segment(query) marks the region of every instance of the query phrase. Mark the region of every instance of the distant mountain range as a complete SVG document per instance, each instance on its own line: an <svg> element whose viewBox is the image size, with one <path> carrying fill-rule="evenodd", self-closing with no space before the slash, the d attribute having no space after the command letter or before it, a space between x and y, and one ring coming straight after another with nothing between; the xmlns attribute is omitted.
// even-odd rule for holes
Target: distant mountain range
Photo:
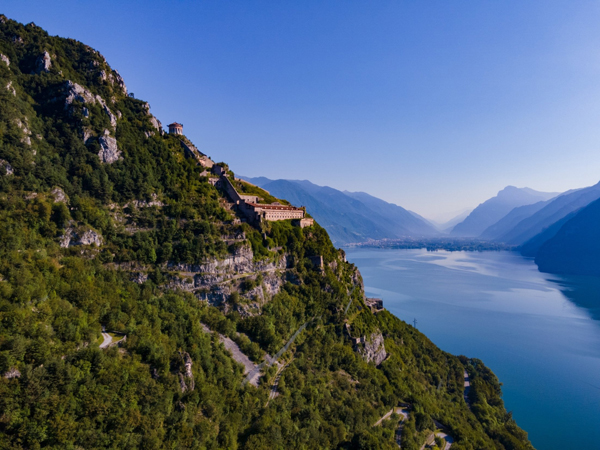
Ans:
<svg viewBox="0 0 600 450"><path fill-rule="evenodd" d="M600 183L586 188L568 191L562 194L536 191L532 189L507 186L494 197L482 203L472 211L441 225L435 225L413 212L375 197L363 192L340 191L326 186L319 186L305 180L273 180L263 177L254 178L240 177L280 198L285 198L297 206L306 206L307 210L328 232L335 244L363 243L372 240L412 238L434 239L449 235L460 239L469 238L516 246L524 256L534 257L541 271L567 274L600 275Z"/></svg>
<svg viewBox="0 0 600 450"><path fill-rule="evenodd" d="M343 244L363 242L370 240L409 238L423 238L439 236L440 232L424 218L395 204L389 203L363 192L355 192L341 191L325 186L319 186L306 180L273 180L263 177L250 178L241 176L241 178L266 190L278 198L285 198L296 206L305 206L309 214L315 218L328 232L333 242L339 245Z"/></svg>
<svg viewBox="0 0 600 450"><path fill-rule="evenodd" d="M497 196L481 204L461 223L455 226L452 235L465 236L517 246L524 256L534 257L541 271L557 273L591 275L600 275L600 183L586 188L568 191L559 195L552 193L542 193L528 189L519 189L510 186L499 192ZM478 234L483 224L489 225Z"/></svg>
<svg viewBox="0 0 600 450"><path fill-rule="evenodd" d="M591 275L600 276L600 200L596 200L582 209L558 228L552 237L542 244L537 253L535 260L540 270L545 272L580 275Z"/></svg>
<svg viewBox="0 0 600 450"><path fill-rule="evenodd" d="M484 231L507 215L515 208L536 203L550 199L558 195L558 193L549 193L536 191L528 188L517 188L513 186L507 186L494 197L481 204L470 213L464 221L456 225L452 230L450 234L454 236L471 237L480 237Z"/></svg>

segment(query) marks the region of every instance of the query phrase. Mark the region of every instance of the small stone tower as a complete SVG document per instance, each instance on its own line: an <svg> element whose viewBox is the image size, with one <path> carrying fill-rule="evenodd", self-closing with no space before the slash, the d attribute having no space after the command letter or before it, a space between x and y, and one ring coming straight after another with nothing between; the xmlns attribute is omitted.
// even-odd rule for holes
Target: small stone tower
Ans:
<svg viewBox="0 0 600 450"><path fill-rule="evenodd" d="M183 125L179 123L175 122L173 123L168 125L169 130L169 134L182 135L183 133Z"/></svg>

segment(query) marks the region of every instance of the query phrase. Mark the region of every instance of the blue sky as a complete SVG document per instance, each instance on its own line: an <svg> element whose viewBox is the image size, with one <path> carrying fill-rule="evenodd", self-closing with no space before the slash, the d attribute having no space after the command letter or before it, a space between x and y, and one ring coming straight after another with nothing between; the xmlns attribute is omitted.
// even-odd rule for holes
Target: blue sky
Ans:
<svg viewBox="0 0 600 450"><path fill-rule="evenodd" d="M151 103L152 111L164 124L179 120L194 143L217 161L227 161L237 174L306 180L340 189L367 192L430 217L475 206L509 184L553 192L594 184L600 180L600 3L596 1L375 1L113 1L35 1L3 2L0 12L24 23L33 21L53 34L77 39L98 49L124 77L131 93Z"/></svg>

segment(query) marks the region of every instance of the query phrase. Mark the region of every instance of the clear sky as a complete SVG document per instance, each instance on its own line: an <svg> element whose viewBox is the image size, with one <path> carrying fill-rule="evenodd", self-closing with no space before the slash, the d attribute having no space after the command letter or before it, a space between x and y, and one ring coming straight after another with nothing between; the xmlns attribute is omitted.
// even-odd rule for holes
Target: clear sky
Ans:
<svg viewBox="0 0 600 450"><path fill-rule="evenodd" d="M152 111L165 125L175 120L184 124L184 132L203 151L217 161L227 161L237 174L307 180L345 190L364 191L430 217L478 205L508 184L555 192L595 184L600 178L600 1L461 0L295 1L157 1L21 0L1 3L0 12L24 23L33 21L53 34L77 39L99 50L124 77L130 91L151 104Z"/></svg>

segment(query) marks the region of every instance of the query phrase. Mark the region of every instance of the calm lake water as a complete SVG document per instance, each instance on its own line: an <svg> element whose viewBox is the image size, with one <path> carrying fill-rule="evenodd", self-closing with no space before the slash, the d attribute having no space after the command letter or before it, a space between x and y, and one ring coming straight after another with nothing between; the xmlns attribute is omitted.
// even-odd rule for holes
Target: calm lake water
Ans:
<svg viewBox="0 0 600 450"><path fill-rule="evenodd" d="M368 296L383 297L385 307L396 316L409 323L417 318L417 328L445 351L479 358L496 373L502 383L506 408L511 411L518 424L527 431L534 446L539 450L600 449L600 280L593 278L571 278L539 273L533 261L511 252L429 252L423 250L349 249L346 257L360 269Z"/></svg>

